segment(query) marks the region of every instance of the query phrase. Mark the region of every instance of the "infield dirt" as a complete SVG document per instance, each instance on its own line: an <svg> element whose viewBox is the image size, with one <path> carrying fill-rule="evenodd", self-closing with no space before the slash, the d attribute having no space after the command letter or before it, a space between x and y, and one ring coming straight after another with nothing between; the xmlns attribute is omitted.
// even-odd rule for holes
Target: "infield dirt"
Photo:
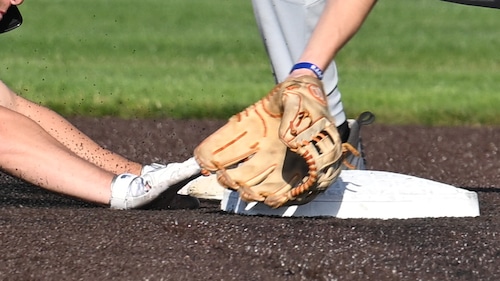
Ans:
<svg viewBox="0 0 500 281"><path fill-rule="evenodd" d="M51 193L0 173L0 232L2 252L0 259L0 280L500 280L500 128L389 126L376 124L364 127L362 133L369 169L397 172L439 181L478 192L482 216L475 218L450 218L387 220L252 217L228 214L220 211L218 203L203 200L199 209L170 209L167 204L159 204L148 210L115 211ZM182 161L190 157L194 146L225 122L220 120L125 120L114 118L78 118L69 120L104 146L129 158L144 163Z"/></svg>

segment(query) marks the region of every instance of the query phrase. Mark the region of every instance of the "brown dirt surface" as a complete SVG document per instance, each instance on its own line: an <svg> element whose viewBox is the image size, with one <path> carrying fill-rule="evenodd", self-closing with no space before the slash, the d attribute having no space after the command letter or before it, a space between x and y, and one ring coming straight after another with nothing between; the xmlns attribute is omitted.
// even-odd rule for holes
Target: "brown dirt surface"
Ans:
<svg viewBox="0 0 500 281"><path fill-rule="evenodd" d="M146 210L115 211L51 193L0 173L0 235L1 239L0 280L500 280L500 143L500 127L454 127L388 126L375 123L364 128L362 132L369 169L397 172L439 181L478 192L481 215L475 218L432 218L396 220L317 218L283 218L227 214L221 211L218 203L203 200L199 209L171 209L167 204ZM78 118L69 120L104 146L129 158L144 163L182 161L190 157L195 146L224 122L219 120L123 120L115 118Z"/></svg>

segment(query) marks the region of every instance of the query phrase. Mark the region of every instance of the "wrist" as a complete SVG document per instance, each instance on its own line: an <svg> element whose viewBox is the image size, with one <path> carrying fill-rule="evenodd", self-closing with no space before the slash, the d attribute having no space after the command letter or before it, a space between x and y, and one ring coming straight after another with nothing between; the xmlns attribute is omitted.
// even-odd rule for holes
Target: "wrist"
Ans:
<svg viewBox="0 0 500 281"><path fill-rule="evenodd" d="M307 73L311 74L312 73L320 80L322 80L323 76L323 71L316 65L312 63L306 62L299 62L293 66L290 72L291 75L292 71L294 74L300 72Z"/></svg>
<svg viewBox="0 0 500 281"><path fill-rule="evenodd" d="M310 76L316 78L317 78L316 74L311 70L307 69L296 69L292 71L291 71L288 77L295 77L306 76Z"/></svg>

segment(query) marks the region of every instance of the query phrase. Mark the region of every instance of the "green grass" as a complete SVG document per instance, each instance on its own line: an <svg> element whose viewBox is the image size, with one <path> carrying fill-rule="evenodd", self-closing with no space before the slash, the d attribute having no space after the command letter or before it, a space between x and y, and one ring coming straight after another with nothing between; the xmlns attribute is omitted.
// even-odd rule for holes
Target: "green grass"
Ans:
<svg viewBox="0 0 500 281"><path fill-rule="evenodd" d="M373 110L377 114L379 121L386 123L413 123L431 125L457 125L500 124L500 57L498 52L500 44L500 10L457 5L438 1L390 1L386 0L379 2L360 32L341 53L337 60L341 77L340 85L345 106L356 111L363 109Z"/></svg>
<svg viewBox="0 0 500 281"><path fill-rule="evenodd" d="M273 81L266 55L255 24L250 1L212 0L163 0L57 1L27 1L20 8L26 21L20 29L0 36L0 52L4 55L0 64L0 78L21 95L52 108L66 116L77 115L134 117L225 118L259 99L272 87ZM435 1L415 0L409 1L385 0L379 2L362 29L340 54L337 60L341 79L340 86L346 111L350 117L364 110L373 110L381 123L440 125L500 125L500 115L497 109L500 104L500 28L500 10L470 7Z"/></svg>
<svg viewBox="0 0 500 281"><path fill-rule="evenodd" d="M245 1L174 1L148 0L140 2L127 0L113 1L42 1L26 2L21 8L26 20L21 28L1 38L2 53L11 53L2 63L1 78L22 95L47 105L66 115L82 114L150 117L155 116L190 117L226 117L253 102L272 86L272 79L266 57L256 29L250 4ZM260 81L256 88L253 81Z"/></svg>

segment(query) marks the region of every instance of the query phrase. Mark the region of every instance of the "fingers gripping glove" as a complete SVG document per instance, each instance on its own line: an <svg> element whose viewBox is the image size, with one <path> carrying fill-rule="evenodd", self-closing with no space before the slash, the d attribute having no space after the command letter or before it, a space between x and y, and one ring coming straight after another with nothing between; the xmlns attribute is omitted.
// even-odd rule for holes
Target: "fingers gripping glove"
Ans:
<svg viewBox="0 0 500 281"><path fill-rule="evenodd" d="M283 110L282 120L279 130L280 139L294 152L303 157L306 161L308 165L308 178L297 189L304 193L308 190L314 193L318 193L327 189L333 181L337 179L341 171L341 165L344 159L342 141L335 125L334 119L329 112L326 98L321 81L311 76L303 76L295 78L290 78L283 82L281 88L281 94Z"/></svg>

